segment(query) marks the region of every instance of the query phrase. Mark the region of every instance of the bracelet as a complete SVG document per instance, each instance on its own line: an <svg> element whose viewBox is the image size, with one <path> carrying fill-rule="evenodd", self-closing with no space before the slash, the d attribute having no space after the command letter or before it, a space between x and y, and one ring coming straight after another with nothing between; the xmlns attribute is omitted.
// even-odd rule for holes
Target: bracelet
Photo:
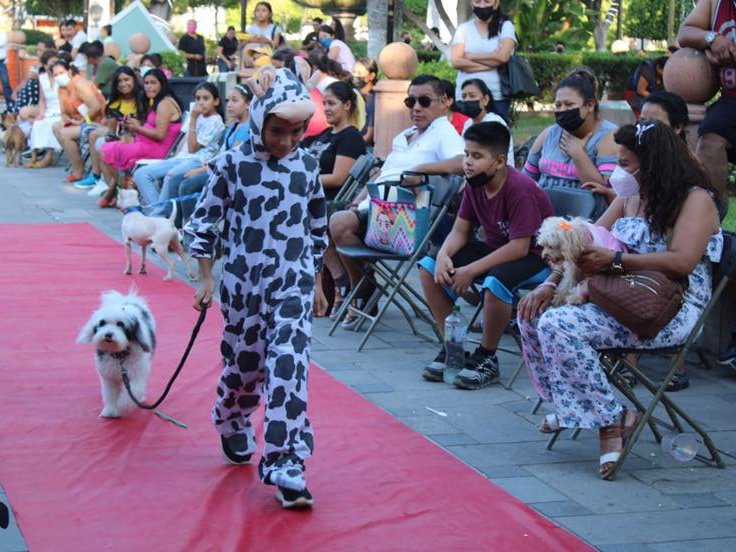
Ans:
<svg viewBox="0 0 736 552"><path fill-rule="evenodd" d="M558 288L558 284L554 282L550 281L544 281L537 286L540 287L550 287L554 289Z"/></svg>

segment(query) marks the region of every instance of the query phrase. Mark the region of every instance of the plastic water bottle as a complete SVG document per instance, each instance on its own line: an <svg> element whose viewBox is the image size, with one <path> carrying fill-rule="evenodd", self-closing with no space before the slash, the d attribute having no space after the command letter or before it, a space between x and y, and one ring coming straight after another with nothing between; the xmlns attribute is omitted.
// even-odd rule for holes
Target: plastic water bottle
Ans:
<svg viewBox="0 0 736 552"><path fill-rule="evenodd" d="M698 452L699 443L693 435L688 433L671 433L663 436L661 443L662 449L680 462L687 462L694 459Z"/></svg>
<svg viewBox="0 0 736 552"><path fill-rule="evenodd" d="M458 373L463 369L465 359L464 348L466 336L466 329L467 323L465 319L461 314L459 305L455 305L452 314L446 318L445 323L444 343L446 359L443 374L443 381L451 385Z"/></svg>

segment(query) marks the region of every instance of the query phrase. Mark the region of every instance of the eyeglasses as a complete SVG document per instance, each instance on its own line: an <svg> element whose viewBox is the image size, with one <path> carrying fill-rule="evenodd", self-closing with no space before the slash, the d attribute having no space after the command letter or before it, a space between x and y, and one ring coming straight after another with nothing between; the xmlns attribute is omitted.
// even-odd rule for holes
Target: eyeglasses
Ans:
<svg viewBox="0 0 736 552"><path fill-rule="evenodd" d="M410 109L414 107L418 101L420 107L427 108L431 105L432 101L439 101L444 99L439 97L432 98L428 96L424 95L419 97L410 96L404 99L404 103L406 107Z"/></svg>

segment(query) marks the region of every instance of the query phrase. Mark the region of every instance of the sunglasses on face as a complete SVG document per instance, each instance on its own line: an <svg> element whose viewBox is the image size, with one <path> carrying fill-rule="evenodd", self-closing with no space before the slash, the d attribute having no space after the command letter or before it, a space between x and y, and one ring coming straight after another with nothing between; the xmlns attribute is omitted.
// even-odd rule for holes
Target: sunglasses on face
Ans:
<svg viewBox="0 0 736 552"><path fill-rule="evenodd" d="M406 107L410 109L416 105L417 101L422 108L427 108L431 105L432 101L438 101L443 98L432 98L428 96L424 95L419 97L410 96L404 99L404 103Z"/></svg>

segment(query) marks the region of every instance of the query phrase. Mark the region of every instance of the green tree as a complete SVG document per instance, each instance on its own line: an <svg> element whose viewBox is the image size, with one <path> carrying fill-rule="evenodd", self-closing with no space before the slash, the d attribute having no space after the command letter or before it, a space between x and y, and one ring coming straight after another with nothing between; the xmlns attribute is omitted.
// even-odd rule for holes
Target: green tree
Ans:
<svg viewBox="0 0 736 552"><path fill-rule="evenodd" d="M28 0L26 3L26 9L29 15L49 15L60 19L71 16L79 18L84 9L84 4L83 0Z"/></svg>
<svg viewBox="0 0 736 552"><path fill-rule="evenodd" d="M630 0L625 8L624 27L626 34L637 38L644 38L656 40L668 40L667 24L670 0ZM684 5L689 3L682 0L676 0L674 29L676 30L679 25L678 15L688 10Z"/></svg>

